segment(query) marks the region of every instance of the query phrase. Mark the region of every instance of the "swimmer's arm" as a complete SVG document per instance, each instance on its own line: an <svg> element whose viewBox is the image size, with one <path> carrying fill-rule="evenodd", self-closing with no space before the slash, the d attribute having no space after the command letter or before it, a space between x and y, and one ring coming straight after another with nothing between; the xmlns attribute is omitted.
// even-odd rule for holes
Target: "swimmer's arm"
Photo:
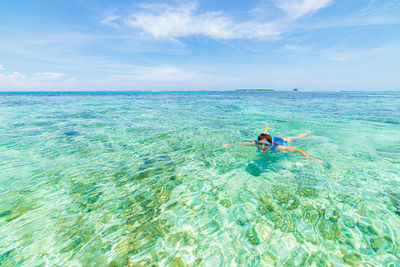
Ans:
<svg viewBox="0 0 400 267"><path fill-rule="evenodd" d="M310 157L306 152L301 149L297 148L298 147L284 146L279 145L275 148L278 149L285 150L291 152L298 152L312 161L318 162L319 163L323 163L323 161Z"/></svg>
<svg viewBox="0 0 400 267"><path fill-rule="evenodd" d="M254 140L253 142L244 142L236 143L228 144L224 144L221 146L226 147L233 145L241 145L250 146L255 145L255 144Z"/></svg>

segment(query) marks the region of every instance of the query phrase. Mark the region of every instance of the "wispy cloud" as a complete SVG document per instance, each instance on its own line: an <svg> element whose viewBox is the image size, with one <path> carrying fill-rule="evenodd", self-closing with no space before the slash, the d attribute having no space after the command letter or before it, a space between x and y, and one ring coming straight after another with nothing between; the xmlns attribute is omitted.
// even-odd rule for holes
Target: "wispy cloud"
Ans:
<svg viewBox="0 0 400 267"><path fill-rule="evenodd" d="M294 51L304 51L310 48L311 47L296 45L285 44L284 49Z"/></svg>
<svg viewBox="0 0 400 267"><path fill-rule="evenodd" d="M384 25L391 25L400 24L400 16L397 14L400 14L400 2L396 1L388 1L384 2L380 1L370 1L368 5L361 9L355 11L350 14L344 15L339 18L338 17L330 18L324 20L319 23L307 24L303 24L297 27L299 29L312 30L328 28L343 27L350 27Z"/></svg>
<svg viewBox="0 0 400 267"><path fill-rule="evenodd" d="M334 0L277 0L274 6L284 11L285 17L278 18L266 17L255 19L254 17L244 21L238 21L221 11L207 11L201 12L198 7L197 2L186 2L175 6L167 4L136 4L137 10L127 15L114 14L106 16L100 23L112 26L120 25L124 25L159 39L176 39L188 36L203 36L215 39L273 39L280 35L289 24L303 16L312 14L329 5ZM250 10L249 14L254 13L254 10Z"/></svg>
<svg viewBox="0 0 400 267"><path fill-rule="evenodd" d="M180 67L169 65L163 65L159 66L124 66L122 71L117 70L123 66L118 66L113 71L118 73L110 76L108 79L120 82L130 81L138 85L153 85L160 86L163 84L173 83L177 85L181 84L183 87L189 83L195 83L199 85L223 84L228 81L232 82L237 78L219 76L192 70L184 69Z"/></svg>
<svg viewBox="0 0 400 267"><path fill-rule="evenodd" d="M39 80L52 80L61 78L64 74L62 73L45 72L42 73L35 73L35 77L36 75Z"/></svg>
<svg viewBox="0 0 400 267"><path fill-rule="evenodd" d="M118 23L116 22L122 17L118 15L110 14L112 15L107 15L101 22L101 24L107 25L109 26L118 27Z"/></svg>
<svg viewBox="0 0 400 267"><path fill-rule="evenodd" d="M336 46L328 48L318 52L321 57L333 61L344 61L361 60L369 58L373 58L377 59L385 57L386 54L391 54L393 62L396 62L396 59L399 58L400 52L400 42L394 42L392 43L388 43L381 46L363 50L347 50L341 46Z"/></svg>
<svg viewBox="0 0 400 267"><path fill-rule="evenodd" d="M9 74L0 74L0 90L29 89L44 89L48 88L52 89L56 88L60 88L66 85L70 80L62 80L58 79L64 75L60 73L49 73L51 72L43 73L37 73L32 76L28 76L19 72L14 72Z"/></svg>
<svg viewBox="0 0 400 267"><path fill-rule="evenodd" d="M196 1L186 1L177 5L156 3L135 5L135 10L130 12L114 10L112 14L108 13L100 23L114 27L127 26L138 33L135 37L151 36L160 39L176 40L180 38L191 36L203 36L214 39L226 40L233 39L270 39L274 40L286 34L305 30L310 31L322 28L399 24L400 18L397 14L400 10L400 2L389 0L384 2L378 1L371 1L362 8L340 18L334 17L310 24L305 21L298 21L304 17L311 16L317 12L332 5L335 0L274 0L272 1L260 1L256 7L245 12L249 14L248 20L239 20L223 11L201 11ZM277 12L278 9L283 13Z"/></svg>
<svg viewBox="0 0 400 267"><path fill-rule="evenodd" d="M14 73L7 75L1 74L0 77L1 81L7 80L10 81L20 81L26 79L26 76L18 72L14 72Z"/></svg>
<svg viewBox="0 0 400 267"><path fill-rule="evenodd" d="M158 81L174 81L183 79L188 77L192 78L197 76L197 74L193 72L186 71L180 68L173 66L166 65L164 66L153 66L149 67L139 66L132 66L130 70L122 71L122 73L112 75L111 77L118 78L130 79L141 80L152 80L156 79Z"/></svg>
<svg viewBox="0 0 400 267"><path fill-rule="evenodd" d="M196 3L193 2L174 6L163 4L152 4L140 5L140 11L133 13L126 17L122 18L122 22L132 28L141 30L144 33L150 34L156 38L161 38L174 39L187 36L196 35L200 35L215 39L220 39L269 38L275 38L279 33L278 28L272 23L263 23L255 21L236 22L231 18L223 14L223 12L199 12L198 8Z"/></svg>
<svg viewBox="0 0 400 267"><path fill-rule="evenodd" d="M289 18L295 19L308 15L312 14L321 9L326 7L334 1L332 0L278 0L277 4L276 4L280 9L286 13Z"/></svg>
<svg viewBox="0 0 400 267"><path fill-rule="evenodd" d="M104 67L108 67L108 70L104 70L104 76L91 79L86 78L82 79L70 78L61 73L50 72L36 73L31 75L27 75L17 72L6 74L0 74L0 90L88 90L88 88L96 88L102 90L111 90L115 88L126 90L165 90L165 88L173 89L189 89L188 85L195 85L199 88L208 88L218 86L223 89L226 84L234 84L243 80L241 78L225 75L211 74L205 70L196 70L188 68L171 65L161 65L145 66L125 64L105 64Z"/></svg>
<svg viewBox="0 0 400 267"><path fill-rule="evenodd" d="M0 71L3 70L4 70L3 64L2 66L0 63Z"/></svg>
<svg viewBox="0 0 400 267"><path fill-rule="evenodd" d="M25 87L27 88L34 83L34 80L30 79L24 75L18 72L14 72L10 74L0 74L0 89L20 89Z"/></svg>

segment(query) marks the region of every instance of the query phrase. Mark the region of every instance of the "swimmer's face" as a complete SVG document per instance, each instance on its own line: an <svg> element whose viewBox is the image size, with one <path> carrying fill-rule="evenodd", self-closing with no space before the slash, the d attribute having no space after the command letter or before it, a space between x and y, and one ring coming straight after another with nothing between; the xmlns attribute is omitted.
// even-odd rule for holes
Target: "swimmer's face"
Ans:
<svg viewBox="0 0 400 267"><path fill-rule="evenodd" d="M264 151L266 151L270 148L268 148L270 144L267 139L263 139L265 138L262 139L258 142L262 142L258 144L262 147L263 152Z"/></svg>
<svg viewBox="0 0 400 267"><path fill-rule="evenodd" d="M259 140L265 144L269 144L268 140L266 139L260 139L262 140Z"/></svg>

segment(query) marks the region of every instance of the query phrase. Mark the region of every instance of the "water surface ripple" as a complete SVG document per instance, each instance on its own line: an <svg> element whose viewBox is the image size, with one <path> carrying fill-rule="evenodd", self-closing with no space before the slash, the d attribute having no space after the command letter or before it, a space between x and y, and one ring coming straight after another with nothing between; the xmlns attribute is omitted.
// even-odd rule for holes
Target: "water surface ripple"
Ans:
<svg viewBox="0 0 400 267"><path fill-rule="evenodd" d="M400 92L334 93L272 92L268 93L209 92L205 93L35 94L0 94L0 266L124 266L305 266L400 266L400 139ZM292 136L309 129L314 134L293 143L311 155L324 161L325 165L318 165L297 154L287 153L261 153L252 147L236 146L222 149L221 144L254 140L265 122L270 123L277 136Z"/></svg>

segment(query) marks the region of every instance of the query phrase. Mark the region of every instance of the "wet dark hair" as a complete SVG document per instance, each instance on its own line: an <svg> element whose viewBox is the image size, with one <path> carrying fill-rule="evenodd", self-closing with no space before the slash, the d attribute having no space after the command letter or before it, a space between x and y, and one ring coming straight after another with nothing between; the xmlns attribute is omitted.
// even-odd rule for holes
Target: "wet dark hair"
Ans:
<svg viewBox="0 0 400 267"><path fill-rule="evenodd" d="M272 141L271 136L268 134L263 133L259 135L257 140L259 141L264 140L266 139L270 144Z"/></svg>

